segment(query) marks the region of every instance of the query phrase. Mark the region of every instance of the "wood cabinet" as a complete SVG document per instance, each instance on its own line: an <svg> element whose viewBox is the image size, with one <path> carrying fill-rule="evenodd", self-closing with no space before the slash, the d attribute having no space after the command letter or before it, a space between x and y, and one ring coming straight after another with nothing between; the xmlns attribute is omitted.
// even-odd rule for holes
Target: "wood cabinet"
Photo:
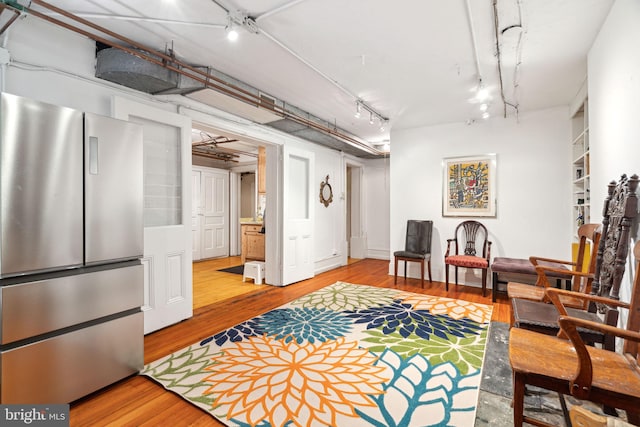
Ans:
<svg viewBox="0 0 640 427"><path fill-rule="evenodd" d="M584 100L578 106L577 111L573 114L571 119L572 145L572 196L573 234L577 237L577 228L581 225L590 222L590 163L588 109L588 98L585 96Z"/></svg>
<svg viewBox="0 0 640 427"><path fill-rule="evenodd" d="M262 224L253 223L249 224L241 224L241 262L244 263L248 260L256 260L265 261L265 234L260 232L262 228Z"/></svg>
<svg viewBox="0 0 640 427"><path fill-rule="evenodd" d="M265 147L260 146L258 149L258 194L266 194L266 151Z"/></svg>

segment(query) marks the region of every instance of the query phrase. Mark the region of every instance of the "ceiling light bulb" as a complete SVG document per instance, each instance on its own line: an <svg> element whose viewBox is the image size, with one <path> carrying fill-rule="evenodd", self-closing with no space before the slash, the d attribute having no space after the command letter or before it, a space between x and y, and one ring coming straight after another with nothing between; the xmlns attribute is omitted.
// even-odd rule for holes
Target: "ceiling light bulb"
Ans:
<svg viewBox="0 0 640 427"><path fill-rule="evenodd" d="M380 131L383 132L385 131L386 125L386 121L381 119L380 124Z"/></svg>
<svg viewBox="0 0 640 427"><path fill-rule="evenodd" d="M227 39L230 41L235 41L237 40L239 35L238 33L233 26L228 26L227 29Z"/></svg>
<svg viewBox="0 0 640 427"><path fill-rule="evenodd" d="M360 118L361 116L361 108L360 103L357 103L356 106L356 111L355 116L356 118Z"/></svg>
<svg viewBox="0 0 640 427"><path fill-rule="evenodd" d="M488 110L488 105L485 103L484 103L480 105L480 110L483 111L483 112Z"/></svg>
<svg viewBox="0 0 640 427"><path fill-rule="evenodd" d="M486 111L482 114L482 118L484 119L488 119L490 116L489 112L486 112Z"/></svg>
<svg viewBox="0 0 640 427"><path fill-rule="evenodd" d="M225 28L226 34L227 39L232 42L237 40L239 36L239 35L236 29L234 28L232 16L228 15L227 20L227 24Z"/></svg>
<svg viewBox="0 0 640 427"><path fill-rule="evenodd" d="M483 101L489 98L489 93L488 89L484 87L480 87L477 92L476 94L476 98L480 101Z"/></svg>
<svg viewBox="0 0 640 427"><path fill-rule="evenodd" d="M372 125L374 124L373 112L372 114L371 112L370 117L369 123Z"/></svg>

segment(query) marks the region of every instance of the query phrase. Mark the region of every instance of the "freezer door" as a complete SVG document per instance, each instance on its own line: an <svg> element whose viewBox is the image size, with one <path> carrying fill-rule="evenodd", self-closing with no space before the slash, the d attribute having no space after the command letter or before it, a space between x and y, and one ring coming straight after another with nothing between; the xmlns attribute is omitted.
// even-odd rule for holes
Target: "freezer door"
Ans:
<svg viewBox="0 0 640 427"><path fill-rule="evenodd" d="M23 274L29 272L62 269L80 265L83 261L83 224L82 191L83 183L82 160L82 113L73 109L56 106L2 92L0 105L0 276L5 277Z"/></svg>
<svg viewBox="0 0 640 427"><path fill-rule="evenodd" d="M124 121L88 113L85 114L85 264L103 263L108 261L135 258L143 255L143 147L142 126Z"/></svg>

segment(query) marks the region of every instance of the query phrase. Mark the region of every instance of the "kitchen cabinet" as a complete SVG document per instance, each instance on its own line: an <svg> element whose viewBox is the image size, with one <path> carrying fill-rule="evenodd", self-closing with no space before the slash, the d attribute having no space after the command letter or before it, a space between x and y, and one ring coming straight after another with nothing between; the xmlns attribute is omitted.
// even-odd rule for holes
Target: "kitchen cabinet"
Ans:
<svg viewBox="0 0 640 427"><path fill-rule="evenodd" d="M248 260L254 260L265 261L265 234L260 232L262 228L262 223L243 223L241 226L241 261L243 264Z"/></svg>

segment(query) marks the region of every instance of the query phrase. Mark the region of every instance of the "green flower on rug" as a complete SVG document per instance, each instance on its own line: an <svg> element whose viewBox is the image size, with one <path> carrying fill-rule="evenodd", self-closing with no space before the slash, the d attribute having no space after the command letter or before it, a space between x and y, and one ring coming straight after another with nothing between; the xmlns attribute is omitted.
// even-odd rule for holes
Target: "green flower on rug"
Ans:
<svg viewBox="0 0 640 427"><path fill-rule="evenodd" d="M487 332L486 328L481 335L474 334L463 337L449 336L447 340L433 335L428 342L416 335L403 336L399 333L386 334L379 330L369 330L364 332L370 336L361 340L362 343L373 343L367 348L374 353L383 353L389 349L404 358L409 358L417 354L421 355L427 358L431 364L436 365L448 362L456 366L462 375L481 369L486 343Z"/></svg>
<svg viewBox="0 0 640 427"><path fill-rule="evenodd" d="M210 385L203 380L202 372L205 368L213 363L211 359L212 355L209 346L202 346L196 344L168 356L145 366L141 374L154 377L168 387L192 401L212 406L214 398L203 393Z"/></svg>
<svg viewBox="0 0 640 427"><path fill-rule="evenodd" d="M392 302L399 293L399 291L391 289L360 285L355 285L344 282L336 282L338 283L326 287L312 293L299 298L290 304L297 306L310 307L320 309L325 308L330 310L339 311L356 310L368 307L386 305Z"/></svg>

